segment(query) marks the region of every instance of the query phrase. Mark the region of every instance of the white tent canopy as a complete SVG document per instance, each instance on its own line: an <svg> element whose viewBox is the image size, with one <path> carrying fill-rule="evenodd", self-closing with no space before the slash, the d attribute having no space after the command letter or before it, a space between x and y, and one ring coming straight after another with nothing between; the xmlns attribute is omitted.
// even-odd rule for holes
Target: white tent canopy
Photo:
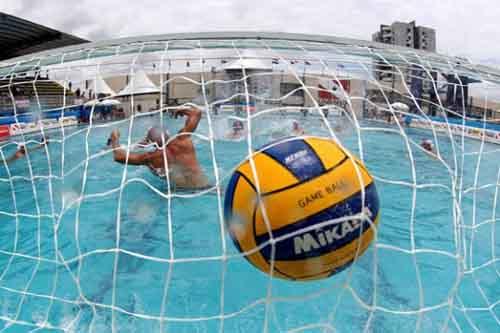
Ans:
<svg viewBox="0 0 500 333"><path fill-rule="evenodd" d="M160 89L155 85L143 70L136 71L134 76L131 77L128 84L116 95L117 97L135 95L147 94L160 93Z"/></svg>
<svg viewBox="0 0 500 333"><path fill-rule="evenodd" d="M112 90L102 77L98 76L97 75L96 79L89 84L89 89L93 89L91 90L96 94L115 95L116 92Z"/></svg>

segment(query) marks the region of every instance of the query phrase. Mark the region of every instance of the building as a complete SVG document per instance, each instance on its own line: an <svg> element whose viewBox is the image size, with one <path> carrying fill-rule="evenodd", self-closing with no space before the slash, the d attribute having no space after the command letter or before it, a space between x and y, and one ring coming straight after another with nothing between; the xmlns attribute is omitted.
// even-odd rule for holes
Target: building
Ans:
<svg viewBox="0 0 500 333"><path fill-rule="evenodd" d="M413 96L419 101L430 100L434 102L436 97L431 82L437 80L437 73L432 72L430 77L419 68L415 66L408 66L401 64L397 69L392 65L388 65L380 60L374 63L374 77L386 86L390 87L389 97L392 102L402 102L410 89ZM372 41L432 52L436 52L436 33L434 29L416 25L415 20L408 23L396 21L389 25L382 24L377 32L372 35ZM411 111L415 111L415 106Z"/></svg>
<svg viewBox="0 0 500 333"><path fill-rule="evenodd" d="M436 33L434 29L416 25L415 20L408 23L396 21L390 25L382 24L377 32L372 35L372 41L416 49L432 52L436 52ZM401 73L394 73L393 68L379 61L375 67L375 77L379 80L389 82L395 89L403 88ZM409 78L414 70L411 68L407 68L402 71L403 76L407 79L409 85L410 83Z"/></svg>
<svg viewBox="0 0 500 333"><path fill-rule="evenodd" d="M433 52L436 52L436 33L434 29L416 25L415 20L408 23L396 21L390 25L381 24L379 30L372 35L372 41L388 44ZM393 68L381 62L378 62L375 67L375 77L379 80L389 82L395 89L403 88L401 73L394 73ZM409 85L410 83L409 78L412 73L412 67L402 71L403 76L407 79Z"/></svg>
<svg viewBox="0 0 500 333"><path fill-rule="evenodd" d="M362 80L353 78L345 74L339 73L335 76L311 70L302 72L299 78L283 69L279 70L273 59L245 53L245 58L222 59L208 71L200 72L179 67L173 72L160 73L145 67L139 69L132 75L119 74L115 76L108 76L104 78L110 89L119 93L108 98L120 100L126 116L133 114L178 106L188 102L203 105L208 104L213 112L226 112L239 113L272 108L300 111L314 108L318 105L331 109L353 111L361 116L365 91L365 87ZM348 97L352 97L350 107L347 101ZM205 82L204 88L200 82ZM307 92L303 89L307 86Z"/></svg>
<svg viewBox="0 0 500 333"><path fill-rule="evenodd" d="M471 117L481 117L485 111L487 118L498 119L498 105L490 100L488 107L476 96L469 96L470 85L479 82L467 76L457 76L455 72L431 71L427 73L417 66L407 66L403 64L399 65L399 70L378 60L374 65L374 76L384 87L391 102L400 102L412 105L411 112L416 112L417 108L410 97L408 89L418 102L420 107L432 116L437 114L438 97L451 117L464 112ZM432 52L436 52L436 31L428 27L419 26L413 21L408 23L402 22L395 22L389 25L380 25L379 30L372 35L372 41ZM383 101L375 86L371 86L369 93L376 100ZM432 85L432 81L440 81L441 90L436 93Z"/></svg>
<svg viewBox="0 0 500 333"><path fill-rule="evenodd" d="M372 35L372 40L376 42L401 46L433 52L436 52L436 33L434 29L416 25L415 20L408 23L396 21L390 25L380 25L380 29Z"/></svg>

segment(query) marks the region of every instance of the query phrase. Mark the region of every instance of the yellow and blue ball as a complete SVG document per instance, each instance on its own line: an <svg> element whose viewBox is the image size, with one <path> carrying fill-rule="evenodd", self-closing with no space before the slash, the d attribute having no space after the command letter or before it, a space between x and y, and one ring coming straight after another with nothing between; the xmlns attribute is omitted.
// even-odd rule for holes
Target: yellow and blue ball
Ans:
<svg viewBox="0 0 500 333"><path fill-rule="evenodd" d="M367 249L374 236L379 217L379 200L373 179L360 160L348 155L340 146L330 139L311 137L307 138L293 138L265 146L239 166L231 177L225 194L224 213L227 227L236 246L254 266L262 271L284 279L299 280L321 279L335 274L348 266ZM363 211L368 219L358 218Z"/></svg>

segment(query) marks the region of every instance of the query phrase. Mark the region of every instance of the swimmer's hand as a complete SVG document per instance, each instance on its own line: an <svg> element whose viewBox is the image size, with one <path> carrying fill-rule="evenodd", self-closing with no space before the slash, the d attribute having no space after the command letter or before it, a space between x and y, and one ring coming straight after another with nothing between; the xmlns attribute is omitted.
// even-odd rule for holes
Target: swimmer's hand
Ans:
<svg viewBox="0 0 500 333"><path fill-rule="evenodd" d="M185 126L178 132L180 133L191 133L195 131L201 118L201 110L195 107L190 107L188 108L182 108L174 110L171 114L173 118L177 118L180 116L186 116ZM181 136L177 139L187 138L189 136Z"/></svg>
<svg viewBox="0 0 500 333"><path fill-rule="evenodd" d="M185 109L179 109L175 110L172 110L171 115L172 118L177 119L179 117L181 117L185 115L186 114Z"/></svg>
<svg viewBox="0 0 500 333"><path fill-rule="evenodd" d="M188 116L194 113L198 113L200 112L197 108L193 107L185 107L183 108L172 110L170 114L171 116L172 117L176 119L179 117L186 116Z"/></svg>

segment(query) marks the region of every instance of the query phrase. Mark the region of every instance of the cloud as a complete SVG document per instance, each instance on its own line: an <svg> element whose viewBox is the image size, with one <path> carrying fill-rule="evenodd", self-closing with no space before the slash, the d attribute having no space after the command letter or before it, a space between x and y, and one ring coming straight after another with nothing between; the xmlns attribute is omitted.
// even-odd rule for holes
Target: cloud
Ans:
<svg viewBox="0 0 500 333"><path fill-rule="evenodd" d="M2 0L3 10L21 17L92 40L96 40L130 36L182 32L237 30L265 30L332 35L344 37L350 37L368 40L381 23L390 23L396 20L405 21L417 20L417 24L433 27L437 30L439 52L450 54L467 56L477 59L487 58L500 59L500 43L495 43L500 33L500 26L497 22L500 15L500 8L497 4L497 0L479 0L473 1L453 0L365 0L335 1L313 0L305 1L287 0L255 0L251 1L223 0L206 0L202 2L197 0L148 0L129 2L114 0L105 1L89 0L72 1L58 0Z"/></svg>

